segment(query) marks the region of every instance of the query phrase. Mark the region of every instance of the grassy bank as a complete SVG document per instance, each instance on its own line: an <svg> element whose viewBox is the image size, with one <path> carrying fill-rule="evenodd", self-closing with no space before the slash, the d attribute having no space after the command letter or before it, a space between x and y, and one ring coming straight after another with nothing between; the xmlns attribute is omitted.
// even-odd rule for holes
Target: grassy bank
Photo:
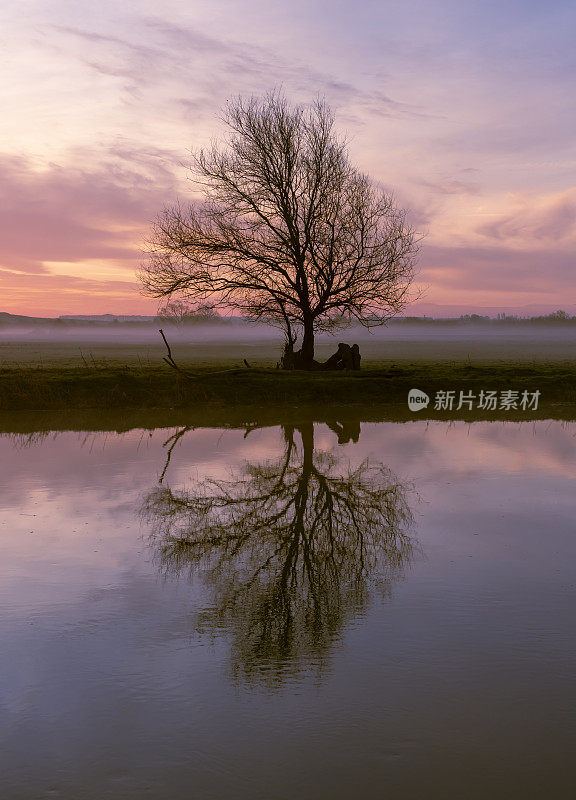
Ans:
<svg viewBox="0 0 576 800"><path fill-rule="evenodd" d="M285 372L274 369L249 369L220 373L221 366L196 369L194 379L185 378L166 367L115 367L87 366L72 368L5 368L0 371L0 412L32 410L131 409L204 409L244 407L250 406L360 404L365 407L387 405L406 406L407 392L413 388L421 389L433 398L438 390L477 393L481 390L541 391L540 409L550 409L559 404L576 407L576 364L572 362L538 363L477 363L421 362L396 364L381 362L357 373L321 373ZM432 405L425 413L419 412L419 416L447 416L441 413L435 414Z"/></svg>

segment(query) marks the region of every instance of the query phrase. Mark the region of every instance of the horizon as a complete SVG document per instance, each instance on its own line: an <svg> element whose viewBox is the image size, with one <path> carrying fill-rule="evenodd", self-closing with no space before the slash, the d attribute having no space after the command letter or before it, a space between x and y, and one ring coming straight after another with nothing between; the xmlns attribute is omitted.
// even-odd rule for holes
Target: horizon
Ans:
<svg viewBox="0 0 576 800"><path fill-rule="evenodd" d="M410 0L405 5L357 3L353 11L316 2L287 7L250 0L244 5L199 3L192 8L167 0L159 13L148 0L136 0L127 11L107 0L96 11L88 7L8 1L0 12L6 34L5 91L11 111L4 118L3 150L0 154L0 287L3 307L8 313L37 316L109 313L112 306L123 315L155 315L158 303L141 295L134 272L143 259L142 247L155 215L179 198L185 203L193 198L185 167L190 149L205 145L223 132L217 116L227 97L262 93L280 84L293 102L309 102L320 93L335 110L337 131L349 136L351 161L394 194L424 238L415 290L424 291L423 300L407 306L404 315L415 315L422 305L453 308L456 315L472 308L576 308L564 300L574 285L574 250L576 243L576 167L573 84L576 71L571 34L576 20L576 8L566 0L494 3Z"/></svg>
<svg viewBox="0 0 576 800"><path fill-rule="evenodd" d="M449 320L474 315L496 320L499 316L514 317L527 320L552 314L559 311L564 312L570 316L576 316L576 305L566 304L560 308L544 305L534 305L519 307L489 307L443 306L435 304L426 304L420 303L410 307L403 312L391 317L390 321L408 318L422 319L426 318L435 321ZM128 314L123 311L117 313L108 311L100 313L63 313L52 316L48 314L16 314L12 312L0 311L0 317L4 315L34 319L58 320L101 319L105 318L118 319L124 318L128 321L135 319L150 321L157 318L159 314ZM233 314L219 314L220 319L243 319L242 315ZM256 323L265 325L267 323Z"/></svg>

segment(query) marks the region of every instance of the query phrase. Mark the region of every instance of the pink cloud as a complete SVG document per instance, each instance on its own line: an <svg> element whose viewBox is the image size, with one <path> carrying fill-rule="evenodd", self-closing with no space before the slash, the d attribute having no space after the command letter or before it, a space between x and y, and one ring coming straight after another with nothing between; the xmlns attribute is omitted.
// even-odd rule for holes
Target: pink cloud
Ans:
<svg viewBox="0 0 576 800"><path fill-rule="evenodd" d="M480 187L475 183L468 182L452 179L435 181L427 180L421 181L421 185L425 187L435 194L446 195L475 195L479 193Z"/></svg>
<svg viewBox="0 0 576 800"><path fill-rule="evenodd" d="M167 155L163 151L133 152L128 148L109 149L103 166L80 166L83 154L77 152L75 165L63 168L56 164L42 170L36 169L30 159L14 156L0 156L0 283L2 302L1 309L15 313L57 315L69 312L105 312L116 307L126 313L154 313L155 303L140 296L138 282L125 279L126 271L135 269L143 259L142 248L152 220L165 204L173 201L175 177L165 165ZM94 280L82 276L83 261L104 267L108 275L118 268L118 279ZM78 265L78 276L51 273L50 262Z"/></svg>
<svg viewBox="0 0 576 800"><path fill-rule="evenodd" d="M136 266L141 256L139 249L134 243L143 239L150 223L165 202L169 190L166 172L162 169L161 180L157 182L147 175L139 164L123 167L115 160L106 167L96 168L73 166L64 169L57 165L41 171L34 169L30 161L20 157L0 157L0 265L8 270L35 273L46 272L46 262L64 262L73 263L96 259L118 262L130 267Z"/></svg>
<svg viewBox="0 0 576 800"><path fill-rule="evenodd" d="M576 189L570 189L558 195L540 200L532 200L528 198L520 198L517 202L517 206L512 212L503 215L499 218L478 228L478 232L485 237L501 241L512 239L530 240L535 242L546 241L556 242L572 236L576 233Z"/></svg>
<svg viewBox="0 0 576 800"><path fill-rule="evenodd" d="M466 302L466 293L479 290L490 291L495 293L512 292L520 296L532 293L539 293L545 295L555 294L562 297L566 290L573 290L576 258L572 252L564 252L553 249L527 251L496 246L484 247L471 246L465 247L440 247L425 244L422 249L420 263L420 280L434 285L441 293L441 289L460 290L462 294L462 302Z"/></svg>
<svg viewBox="0 0 576 800"><path fill-rule="evenodd" d="M55 317L68 313L95 313L152 314L156 313L157 303L141 295L139 286L136 282L117 280L91 280L80 277L63 275L14 273L0 269L0 296L2 300L1 310L16 314Z"/></svg>

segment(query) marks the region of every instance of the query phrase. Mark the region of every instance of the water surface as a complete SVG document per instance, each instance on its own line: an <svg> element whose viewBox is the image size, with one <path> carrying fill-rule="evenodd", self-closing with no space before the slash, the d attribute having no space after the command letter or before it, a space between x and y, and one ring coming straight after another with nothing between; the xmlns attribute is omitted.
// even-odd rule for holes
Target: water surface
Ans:
<svg viewBox="0 0 576 800"><path fill-rule="evenodd" d="M304 423L270 428L133 430L123 434L66 432L0 438L0 738L2 795L11 798L265 798L269 800L403 797L565 798L576 790L572 764L576 716L574 613L576 594L575 528L576 426L562 423L422 423Z"/></svg>

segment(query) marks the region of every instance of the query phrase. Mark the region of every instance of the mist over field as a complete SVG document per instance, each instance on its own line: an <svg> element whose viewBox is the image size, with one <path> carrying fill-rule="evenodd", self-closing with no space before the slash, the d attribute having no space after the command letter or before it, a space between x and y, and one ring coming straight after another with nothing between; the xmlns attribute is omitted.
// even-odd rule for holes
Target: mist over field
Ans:
<svg viewBox="0 0 576 800"><path fill-rule="evenodd" d="M490 360L507 359L527 361L573 359L576 352L576 325L532 325L528 324L500 325L466 323L400 324L396 323L369 331L359 326L316 336L316 358L323 360L332 354L340 341L359 344L364 366L377 361L412 360ZM128 324L56 326L52 325L16 326L0 328L0 366L34 365L45 366L66 366L100 363L127 364L161 364L166 351L159 332L159 324ZM280 357L283 343L282 332L270 326L228 322L222 324L196 324L191 326L163 325L164 331L172 347L174 357L180 362L204 364L246 360L259 366L274 366Z"/></svg>

